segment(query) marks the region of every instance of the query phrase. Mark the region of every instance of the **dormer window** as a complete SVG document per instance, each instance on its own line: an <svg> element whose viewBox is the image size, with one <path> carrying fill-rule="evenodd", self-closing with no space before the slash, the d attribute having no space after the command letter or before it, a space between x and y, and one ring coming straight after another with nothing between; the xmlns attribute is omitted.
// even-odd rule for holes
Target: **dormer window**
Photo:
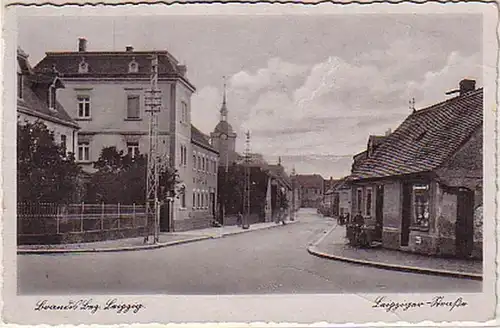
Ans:
<svg viewBox="0 0 500 328"><path fill-rule="evenodd" d="M134 58L129 64L129 73L138 73L139 66L137 62L136 62Z"/></svg>
<svg viewBox="0 0 500 328"><path fill-rule="evenodd" d="M88 73L88 64L85 60L85 58L82 58L82 59L79 65L79 73Z"/></svg>
<svg viewBox="0 0 500 328"><path fill-rule="evenodd" d="M56 89L54 85L52 85L49 87L48 94L48 106L50 110L54 110L55 112L56 102Z"/></svg>

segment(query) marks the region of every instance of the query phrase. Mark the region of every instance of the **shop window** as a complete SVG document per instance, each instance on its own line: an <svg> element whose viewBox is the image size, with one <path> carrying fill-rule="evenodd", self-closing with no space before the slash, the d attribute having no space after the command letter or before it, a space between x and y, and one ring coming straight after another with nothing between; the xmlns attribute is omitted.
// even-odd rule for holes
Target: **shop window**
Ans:
<svg viewBox="0 0 500 328"><path fill-rule="evenodd" d="M361 214L362 213L363 205L363 193L361 188L356 190L356 196L357 204L356 202L357 208L357 214Z"/></svg>
<svg viewBox="0 0 500 328"><path fill-rule="evenodd" d="M428 184L417 184L413 186L412 190L413 216L413 226L427 229L429 226L429 221L430 213L429 209L430 195L430 189Z"/></svg>
<svg viewBox="0 0 500 328"><path fill-rule="evenodd" d="M367 188L366 191L366 210L365 212L366 216L370 217L372 214L372 190L371 188Z"/></svg>

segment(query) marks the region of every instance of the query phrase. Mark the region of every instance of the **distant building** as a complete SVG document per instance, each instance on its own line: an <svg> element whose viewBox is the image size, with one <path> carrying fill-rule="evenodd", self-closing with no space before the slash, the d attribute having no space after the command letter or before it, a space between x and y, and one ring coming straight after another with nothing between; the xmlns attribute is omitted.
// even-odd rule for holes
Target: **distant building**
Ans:
<svg viewBox="0 0 500 328"><path fill-rule="evenodd" d="M220 120L216 126L214 130L210 135L210 142L213 147L219 152L219 156L220 160L219 165L225 168L229 167L234 163L238 161L240 155L235 151L237 134L234 131L231 125L228 121L228 111L226 97L226 91L224 85L224 92L222 104L220 111Z"/></svg>
<svg viewBox="0 0 500 328"><path fill-rule="evenodd" d="M323 200L324 190L324 180L322 176L318 174L314 174L310 175L297 175L296 178L297 183L300 185L301 191L301 206L308 208L318 208Z"/></svg>
<svg viewBox="0 0 500 328"><path fill-rule="evenodd" d="M213 148L208 141L208 137L195 127L191 126L191 145L193 152L193 175L190 189L193 190L191 203L192 209L189 220L181 221L180 223L188 222L190 228L205 228L210 226L212 221L216 219L217 172L218 174L218 151ZM181 200L181 207L186 208L189 200Z"/></svg>
<svg viewBox="0 0 500 328"><path fill-rule="evenodd" d="M374 237L382 242L383 247L406 250L424 254L453 255L463 257L482 257L482 217L481 213L482 207L483 154L482 150L483 136L483 89L475 89L475 81L463 80L460 84L459 95L455 97L421 110L415 111L371 153L368 149L366 158L357 162L349 179L352 189L352 215L359 214L365 217L365 222L374 228Z"/></svg>
<svg viewBox="0 0 500 328"><path fill-rule="evenodd" d="M70 117L59 101L58 91L65 87L63 82L59 77L57 73L53 71L48 71L45 73L36 73L29 64L28 56L22 49L18 48L17 53L17 117L20 124L27 122L32 123L39 121L43 122L49 130L54 132L55 142L63 146L67 152L76 153L76 143L79 127L77 123Z"/></svg>
<svg viewBox="0 0 500 328"><path fill-rule="evenodd" d="M152 56L158 56L158 87L161 92L162 107L158 117L159 127L159 150L161 158L177 170L183 185L181 195L175 198L168 218L162 221L160 229L164 231L185 230L199 226L199 206L205 206L205 202L192 206L193 195L201 192L210 194L209 185L202 189L197 182L193 183L193 179L198 179L201 173L198 169L194 169L194 153L201 153L201 158L205 158L205 171L214 170L213 166L219 165L214 152L205 150L198 142L199 138L192 135L193 128L191 122L191 97L195 88L186 77L186 67L182 65L167 51L136 51L130 46L122 51L87 51L87 40L79 39L77 51L49 52L34 69L38 72L57 71L67 87L58 92L60 102L68 112L70 117L79 123L81 130L78 134L76 154L78 162L87 172L93 172L93 162L97 160L103 147L114 146L131 154L148 152L148 137L149 117L145 103L146 91L150 89L150 84L152 65Z"/></svg>

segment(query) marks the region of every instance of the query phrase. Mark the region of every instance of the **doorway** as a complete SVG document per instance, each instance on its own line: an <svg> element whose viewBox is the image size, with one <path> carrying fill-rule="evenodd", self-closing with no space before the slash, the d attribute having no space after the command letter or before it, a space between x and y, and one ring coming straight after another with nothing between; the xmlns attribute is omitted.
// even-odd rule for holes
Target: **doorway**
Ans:
<svg viewBox="0 0 500 328"><path fill-rule="evenodd" d="M379 184L376 188L375 220L376 225L375 228L374 240L382 242L383 220L383 210L384 190L384 186Z"/></svg>
<svg viewBox="0 0 500 328"><path fill-rule="evenodd" d="M456 232L456 236L455 240L456 244L456 256L465 258L471 255L473 247L473 229L474 207L474 196L473 192L465 188L460 188L457 195L457 209Z"/></svg>
<svg viewBox="0 0 500 328"><path fill-rule="evenodd" d="M411 185L407 183L403 183L403 187L402 193L403 191L402 204L402 210L401 233L401 238L400 245L404 247L409 245L409 239L411 219Z"/></svg>
<svg viewBox="0 0 500 328"><path fill-rule="evenodd" d="M214 220L216 217L216 206L215 197L215 193L211 192L210 195L210 211L213 218Z"/></svg>
<svg viewBox="0 0 500 328"><path fill-rule="evenodd" d="M161 205L160 208L160 232L170 232L170 207L171 201L167 201Z"/></svg>

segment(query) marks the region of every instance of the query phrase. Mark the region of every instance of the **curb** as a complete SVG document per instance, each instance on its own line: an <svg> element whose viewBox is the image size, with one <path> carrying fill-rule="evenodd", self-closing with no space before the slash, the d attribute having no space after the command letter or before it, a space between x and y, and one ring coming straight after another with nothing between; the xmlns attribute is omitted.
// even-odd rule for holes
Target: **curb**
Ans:
<svg viewBox="0 0 500 328"><path fill-rule="evenodd" d="M17 250L17 254L54 254L77 253L97 253L112 252L131 251L148 250L189 243L205 240L214 238L210 236L203 236L200 237L185 239L163 243L153 245L135 246L131 246L112 248L99 248L91 249L93 248L79 249L35 249Z"/></svg>
<svg viewBox="0 0 500 328"><path fill-rule="evenodd" d="M319 251L317 247L325 238L338 227L334 226L327 231L326 233L310 246L307 249L308 253L315 256L328 259L357 264L375 267L377 268L397 271L419 273L423 274L445 276L475 280L482 281L484 276L481 274L469 273L456 271L440 270L427 268L407 266L370 261L351 258L334 255Z"/></svg>
<svg viewBox="0 0 500 328"><path fill-rule="evenodd" d="M229 236L237 235L239 234L252 232L262 230L266 230L284 226L283 225L280 221L280 223L263 228L259 229L255 229L251 230L252 229L243 230L243 229L239 231L227 233L215 238L221 238ZM287 221L286 224L287 225L301 222L297 220L293 220L295 221Z"/></svg>
<svg viewBox="0 0 500 328"><path fill-rule="evenodd" d="M420 273L423 274L445 276L475 280L483 281L482 274L467 273L463 272L442 270L433 269L417 267L405 266L393 264L389 264L378 262L349 258L330 254L322 252L317 250L316 246L311 246L307 248L308 252L313 255L318 257L350 263L365 265L383 269L406 272Z"/></svg>
<svg viewBox="0 0 500 328"><path fill-rule="evenodd" d="M115 252L130 251L149 250L162 248L177 245L212 239L216 239L234 235L273 228L281 226L281 224L260 229L238 231L214 236L204 236L185 239L152 245L134 246L128 246L112 248L96 248L74 249L25 249L17 250L17 255L40 254L57 254L80 253L96 253ZM287 224L300 222L296 220L287 223Z"/></svg>

